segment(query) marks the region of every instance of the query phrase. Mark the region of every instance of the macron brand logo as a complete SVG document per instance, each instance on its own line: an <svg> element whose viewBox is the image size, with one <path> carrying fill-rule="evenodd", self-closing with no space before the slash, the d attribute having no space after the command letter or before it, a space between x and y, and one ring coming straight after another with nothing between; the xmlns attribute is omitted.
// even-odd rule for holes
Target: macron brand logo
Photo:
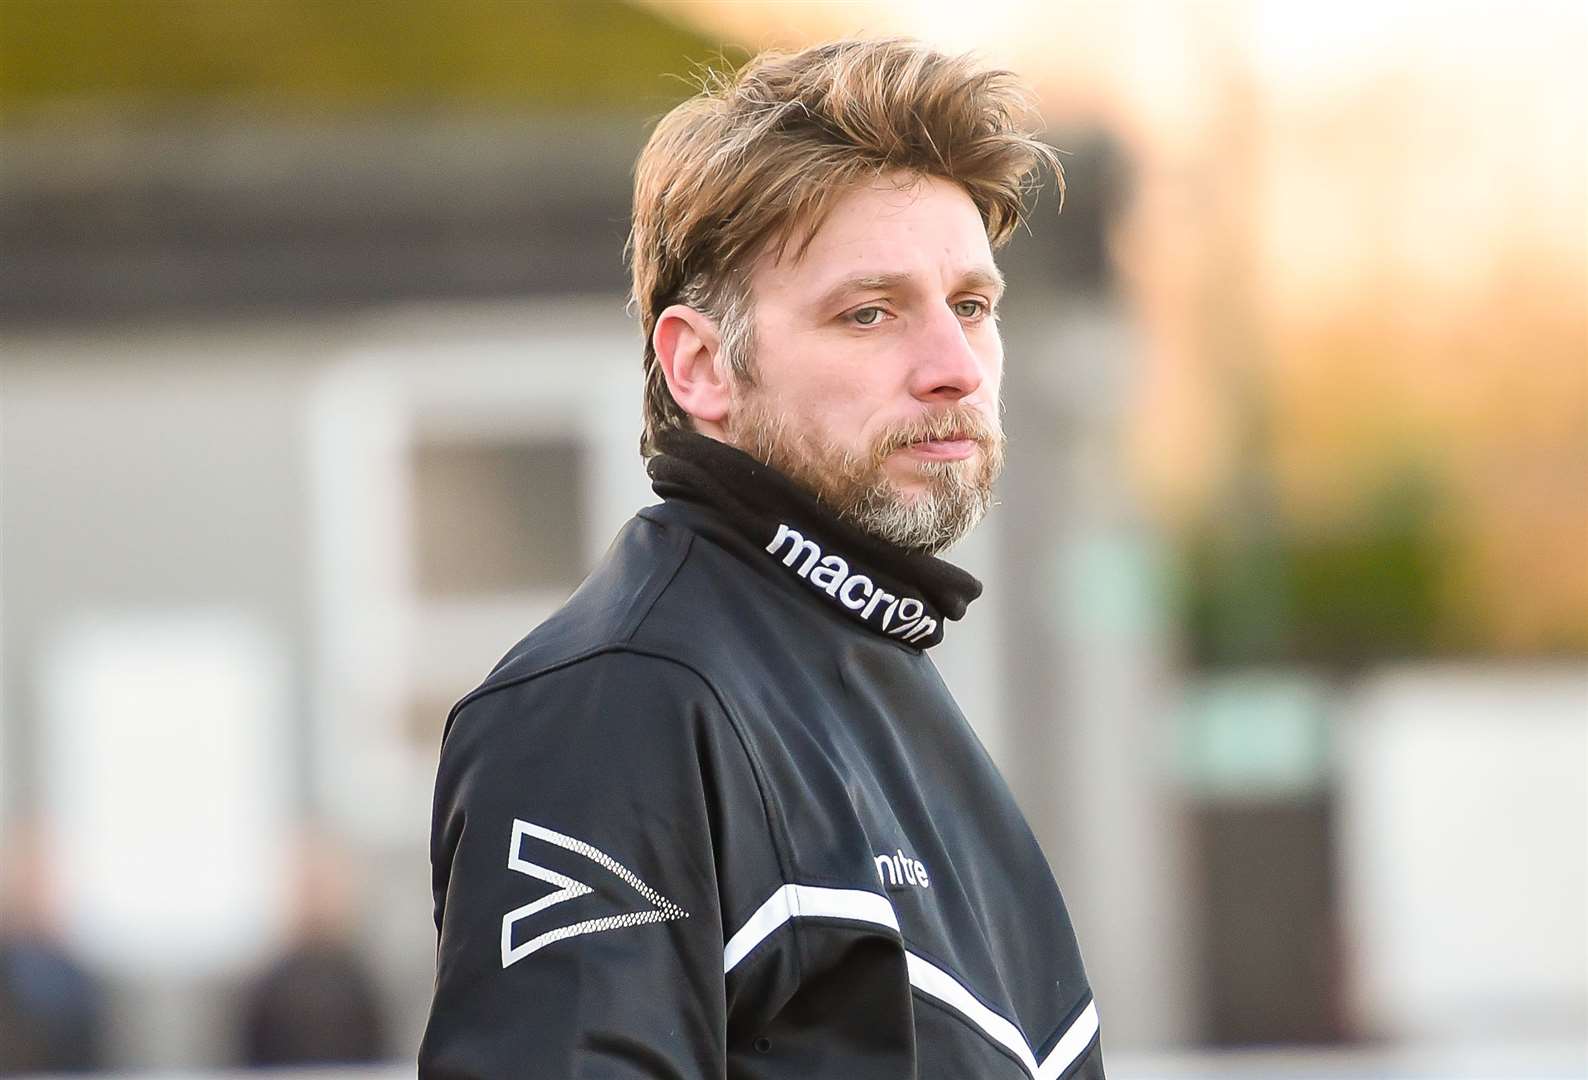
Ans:
<svg viewBox="0 0 1588 1080"><path fill-rule="evenodd" d="M687 918L689 913L637 877L634 873L593 845L524 820L514 819L507 861L508 869L558 887L555 891L504 914L501 926L501 962L504 969L544 947L570 937L647 924ZM598 893L597 887L527 859L522 851L533 842L548 845L584 858L608 876L619 878L647 907L566 923L514 944L516 925L552 907ZM609 885L598 892L609 895L614 891Z"/></svg>
<svg viewBox="0 0 1588 1080"><path fill-rule="evenodd" d="M882 632L912 644L931 638L939 629L938 619L929 614L924 602L914 597L895 595L881 588L863 573L852 573L847 561L837 554L825 554L820 546L786 524L780 524L766 550L809 584L843 606L848 612Z"/></svg>

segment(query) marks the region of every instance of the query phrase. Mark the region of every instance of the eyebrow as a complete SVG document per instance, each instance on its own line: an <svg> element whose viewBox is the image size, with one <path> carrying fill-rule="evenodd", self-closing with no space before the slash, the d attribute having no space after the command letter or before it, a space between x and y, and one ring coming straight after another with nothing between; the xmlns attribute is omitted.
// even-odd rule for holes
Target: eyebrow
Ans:
<svg viewBox="0 0 1588 1080"><path fill-rule="evenodd" d="M892 290L914 285L918 278L907 272L856 273L842 278L825 291L815 305L818 310L825 310L833 306L846 296L854 292ZM961 273L956 281L959 288L983 288L1001 294L1005 286L1004 277L996 267L975 267Z"/></svg>

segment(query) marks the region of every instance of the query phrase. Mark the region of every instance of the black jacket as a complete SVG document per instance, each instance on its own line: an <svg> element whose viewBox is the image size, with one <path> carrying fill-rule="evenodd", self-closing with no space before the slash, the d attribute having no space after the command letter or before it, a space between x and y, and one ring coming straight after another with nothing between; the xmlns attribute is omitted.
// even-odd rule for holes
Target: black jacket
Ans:
<svg viewBox="0 0 1588 1080"><path fill-rule="evenodd" d="M673 438L651 468L665 503L640 511L569 603L519 644L449 718L437 781L431 846L439 970L419 1065L422 1077L647 1078L1041 1080L1103 1077L1095 1008L1066 910L1044 858L1005 785L924 652L980 587L949 564L883 545L836 520L795 486L734 450L697 436Z"/></svg>

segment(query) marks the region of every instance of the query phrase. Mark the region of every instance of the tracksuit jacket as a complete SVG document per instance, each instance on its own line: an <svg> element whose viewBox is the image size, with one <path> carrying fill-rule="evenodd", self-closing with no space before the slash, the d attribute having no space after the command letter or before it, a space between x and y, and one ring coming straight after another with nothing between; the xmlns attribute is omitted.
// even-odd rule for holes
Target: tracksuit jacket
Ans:
<svg viewBox="0 0 1588 1080"><path fill-rule="evenodd" d="M741 452L699 435L673 433L649 468L662 504L640 510L569 603L519 643L448 718L437 777L431 851L438 944L435 994L418 1065L422 1078L968 1080L1102 1080L1097 1013L1065 906L1042 853L1000 776L926 654L981 589L977 580L945 562L885 544L837 519L803 489Z"/></svg>

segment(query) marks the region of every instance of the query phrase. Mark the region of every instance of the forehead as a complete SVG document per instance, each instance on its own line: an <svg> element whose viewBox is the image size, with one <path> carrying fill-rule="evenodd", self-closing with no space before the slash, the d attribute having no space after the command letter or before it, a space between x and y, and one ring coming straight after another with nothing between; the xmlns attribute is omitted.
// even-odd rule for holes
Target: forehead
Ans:
<svg viewBox="0 0 1588 1080"><path fill-rule="evenodd" d="M967 192L957 184L938 178L892 174L850 189L837 198L802 253L792 244L778 259L768 252L755 265L751 277L758 299L781 293L815 294L856 275L958 276L975 271L997 274L982 218Z"/></svg>

